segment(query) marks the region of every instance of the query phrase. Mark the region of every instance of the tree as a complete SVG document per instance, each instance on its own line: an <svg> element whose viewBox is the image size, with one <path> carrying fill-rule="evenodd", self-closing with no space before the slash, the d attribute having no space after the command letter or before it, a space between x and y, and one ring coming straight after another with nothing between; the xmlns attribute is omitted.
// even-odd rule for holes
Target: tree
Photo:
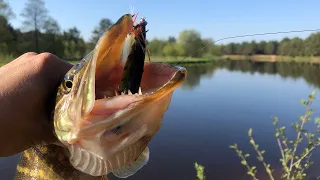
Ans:
<svg viewBox="0 0 320 180"><path fill-rule="evenodd" d="M274 55L277 53L278 46L278 42L276 41L269 41L266 45L265 50L265 54Z"/></svg>
<svg viewBox="0 0 320 180"><path fill-rule="evenodd" d="M320 32L316 32L318 33L313 33L308 37L306 38L305 43L305 55L310 56L320 56L320 48L319 50L320 44Z"/></svg>
<svg viewBox="0 0 320 180"><path fill-rule="evenodd" d="M60 27L57 21L51 17L50 17L45 21L43 29L45 33L42 35L40 43L42 41L41 50L48 52L50 52L58 56L63 56L64 54L63 38L62 37L60 33Z"/></svg>
<svg viewBox="0 0 320 180"><path fill-rule="evenodd" d="M44 27L48 17L47 12L48 14L47 8L46 10L44 1L40 0L28 0L24 9L22 13L20 15L26 19L22 22L27 30L33 30L34 32L34 36L36 48L36 51L39 52L39 33Z"/></svg>
<svg viewBox="0 0 320 180"><path fill-rule="evenodd" d="M15 46L16 40L15 36L16 36L14 28L9 24L7 20L4 16L0 16L0 53L9 53L13 52Z"/></svg>
<svg viewBox="0 0 320 180"><path fill-rule="evenodd" d="M286 37L280 41L279 46L277 52L277 54L285 56L286 55L288 55L290 50L289 51L290 44L289 46L290 40L290 39Z"/></svg>
<svg viewBox="0 0 320 180"><path fill-rule="evenodd" d="M176 38L175 37L169 36L168 41L168 43L176 43Z"/></svg>
<svg viewBox="0 0 320 180"><path fill-rule="evenodd" d="M166 44L166 42L162 40L155 38L153 40L152 39L148 45L148 48L152 56L159 56L163 55L163 49Z"/></svg>
<svg viewBox="0 0 320 180"><path fill-rule="evenodd" d="M223 54L230 55L231 55L235 54L236 50L236 44L234 43L230 43L228 44L225 46L224 46L223 50Z"/></svg>
<svg viewBox="0 0 320 180"><path fill-rule="evenodd" d="M91 41L91 43L97 43L97 42L102 35L113 25L111 24L115 24L109 19L105 18L102 18L100 22L98 27L95 28L92 33L93 33Z"/></svg>
<svg viewBox="0 0 320 180"><path fill-rule="evenodd" d="M44 23L44 27L43 27L46 33L51 34L59 34L60 32L60 27L57 21L51 17L49 17Z"/></svg>
<svg viewBox="0 0 320 180"><path fill-rule="evenodd" d="M86 51L86 46L85 42L81 36L80 38L80 31L75 27L68 29L67 31L63 33L63 40L64 50L64 54L67 59L79 59L83 57L85 55Z"/></svg>
<svg viewBox="0 0 320 180"><path fill-rule="evenodd" d="M241 54L244 55L252 55L253 53L253 48L251 43L247 42L243 42L241 45Z"/></svg>
<svg viewBox="0 0 320 180"><path fill-rule="evenodd" d="M175 57L183 55L184 51L181 45L173 43L169 43L165 45L163 49L163 54L166 56L171 56Z"/></svg>
<svg viewBox="0 0 320 180"><path fill-rule="evenodd" d="M0 0L0 16L3 16L7 19L14 18L15 16L15 14L13 13L11 8L8 3L3 0Z"/></svg>
<svg viewBox="0 0 320 180"><path fill-rule="evenodd" d="M304 41L300 38L296 37L292 39L289 43L289 54L287 55L292 56L303 56L304 54Z"/></svg>
<svg viewBox="0 0 320 180"><path fill-rule="evenodd" d="M202 41L201 37L200 32L199 32L195 30L185 30L179 33L178 43L181 44L184 50L184 55L194 57L199 57L204 53L202 52L197 50L202 47L203 44Z"/></svg>
<svg viewBox="0 0 320 180"><path fill-rule="evenodd" d="M265 51L267 42L265 41L261 41L260 43L259 41L257 52L257 54L265 54Z"/></svg>

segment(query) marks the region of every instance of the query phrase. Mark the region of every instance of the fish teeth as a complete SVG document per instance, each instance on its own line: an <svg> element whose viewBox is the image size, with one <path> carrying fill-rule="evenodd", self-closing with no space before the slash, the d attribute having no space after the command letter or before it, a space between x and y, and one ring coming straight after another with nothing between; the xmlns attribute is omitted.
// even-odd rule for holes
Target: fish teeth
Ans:
<svg viewBox="0 0 320 180"><path fill-rule="evenodd" d="M131 95L132 95L132 93L129 89L128 91L128 94Z"/></svg>
<svg viewBox="0 0 320 180"><path fill-rule="evenodd" d="M115 93L115 96L118 96L119 95L117 91L115 90L114 89Z"/></svg>
<svg viewBox="0 0 320 180"><path fill-rule="evenodd" d="M141 95L142 95L142 91L140 86L139 89L139 90L138 94Z"/></svg>

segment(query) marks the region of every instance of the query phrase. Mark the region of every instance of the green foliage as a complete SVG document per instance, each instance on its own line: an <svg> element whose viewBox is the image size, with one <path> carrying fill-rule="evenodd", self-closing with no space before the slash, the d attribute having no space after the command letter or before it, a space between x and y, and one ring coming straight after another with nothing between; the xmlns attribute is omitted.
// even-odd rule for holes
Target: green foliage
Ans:
<svg viewBox="0 0 320 180"><path fill-rule="evenodd" d="M163 49L166 44L166 41L165 40L161 40L156 38L154 39L148 43L148 48L152 56L163 56Z"/></svg>
<svg viewBox="0 0 320 180"><path fill-rule="evenodd" d="M99 26L94 29L92 33L93 34L92 36L91 43L95 44L103 34L105 32L113 25L111 24L114 24L110 19L104 18L99 22Z"/></svg>
<svg viewBox="0 0 320 180"><path fill-rule="evenodd" d="M171 43L167 43L163 48L163 53L161 53L165 56L172 56L170 57L174 56L173 57L179 56L183 56L184 52L184 51L183 47L179 44Z"/></svg>
<svg viewBox="0 0 320 180"><path fill-rule="evenodd" d="M0 0L0 16L2 16L8 19L16 17L15 16L15 14L13 13L11 8L8 3L3 0Z"/></svg>
<svg viewBox="0 0 320 180"><path fill-rule="evenodd" d="M197 180L205 180L206 178L204 174L204 166L201 165L196 162L194 166L196 170L197 174Z"/></svg>
<svg viewBox="0 0 320 180"><path fill-rule="evenodd" d="M181 32L180 33L178 39L178 43L183 47L184 51L184 56L197 57L201 57L201 52L197 51L197 50L203 46L203 41L202 41L200 32L199 32L195 30L185 30Z"/></svg>
<svg viewBox="0 0 320 180"><path fill-rule="evenodd" d="M10 54L1 54L0 52L0 66L5 64L9 62L14 59L14 56Z"/></svg>
<svg viewBox="0 0 320 180"><path fill-rule="evenodd" d="M310 167L313 163L310 159L313 151L320 145L320 118L318 117L314 118L314 122L317 129L313 132L310 132L305 128L306 124L313 119L309 117L313 114L313 110L311 109L311 105L315 99L316 90L309 95L307 100L301 100L300 103L305 107L305 111L304 115L300 116L299 120L293 122L292 127L296 132L297 134L295 139L291 140L287 138L285 133L286 127L284 126L279 127L279 121L278 117L272 116L273 122L273 126L275 127L276 131L274 136L276 140L280 150L281 156L280 160L282 167L283 171L280 178L274 176L274 169L271 168L271 165L266 162L263 155L267 151L259 149L259 144L256 143L253 136L253 131L251 127L248 131L249 143L253 148L257 155L258 161L263 164L264 170L268 176L270 180L278 179L297 180L302 180L308 177L307 176L306 172ZM234 152L239 156L241 164L246 167L247 171L247 175L251 177L254 180L258 180L256 175L257 171L257 167L249 164L247 160L252 155L248 154L244 154L239 148L237 144L228 146L236 151ZM199 167L199 166L196 162L195 167L197 171L197 178L199 179L204 176L203 166ZM304 147L302 152L299 155L298 151L298 147L303 141L304 139L307 143L307 147Z"/></svg>
<svg viewBox="0 0 320 180"><path fill-rule="evenodd" d="M311 155L313 150L320 145L320 118L315 118L315 124L318 129L314 132L309 132L305 129L305 125L312 119L310 117L314 111L310 109L311 104L315 99L315 91L308 96L308 100L301 100L301 104L305 106L306 110L305 114L301 116L299 121L295 121L292 125L292 128L296 130L297 135L295 139L291 140L287 138L285 133L286 127L284 126L280 127L278 126L279 120L277 117L272 117L274 125L276 129L275 135L281 154L280 162L282 166L283 172L281 175L281 179L294 180L299 180L305 179L307 175L306 172L310 167L313 164L310 160ZM275 179L271 165L266 163L263 156L266 150L260 150L259 145L255 142L252 129L249 129L248 134L250 143L253 147L257 155L258 161L262 163L265 171L268 175L271 180ZM239 150L238 146L239 145L235 144L229 147L234 149L241 160L241 164L248 168L247 174L253 178L251 179L257 179L256 174L257 171L255 166L250 166L246 160L251 156L248 154L244 155L241 150ZM307 143L307 147L304 147L303 151L298 155L298 147L303 141L304 139Z"/></svg>

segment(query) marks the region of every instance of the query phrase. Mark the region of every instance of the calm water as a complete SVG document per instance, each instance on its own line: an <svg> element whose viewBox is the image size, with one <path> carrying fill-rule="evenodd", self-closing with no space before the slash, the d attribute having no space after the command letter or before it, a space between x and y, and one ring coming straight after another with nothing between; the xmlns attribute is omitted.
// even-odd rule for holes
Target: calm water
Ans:
<svg viewBox="0 0 320 180"><path fill-rule="evenodd" d="M253 127L253 133L261 148L267 150L265 158L274 168L279 169L278 159L279 155L279 150L273 137L274 130L270 116L274 115L279 117L280 121L283 125L289 125L304 113L304 108L299 102L315 89L319 91L320 83L320 67L315 65L287 63L253 63L249 61L235 61L231 62L222 62L214 64L201 64L185 66L188 70L188 77L184 84L175 91L171 104L164 118L161 130L154 137L150 145L150 162L129 180L147 179L159 180L168 179L195 179L196 173L194 166L194 161L204 165L207 179L250 179L234 151L228 146L237 142L243 151L251 153L251 148L248 144L247 130ZM10 158L1 158L0 163L0 176L12 179L18 159L18 155ZM311 175L320 175L315 169L320 163L320 153L313 153L314 163ZM320 103L316 101L312 106L316 111L315 116L320 108ZM250 163L257 163L254 154ZM266 175L262 173L259 178L266 179Z"/></svg>

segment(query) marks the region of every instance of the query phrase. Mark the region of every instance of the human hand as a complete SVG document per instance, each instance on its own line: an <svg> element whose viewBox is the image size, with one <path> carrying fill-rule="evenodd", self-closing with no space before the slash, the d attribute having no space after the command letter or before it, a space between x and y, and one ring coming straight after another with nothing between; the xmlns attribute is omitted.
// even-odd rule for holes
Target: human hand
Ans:
<svg viewBox="0 0 320 180"><path fill-rule="evenodd" d="M52 111L54 107L54 99L57 87L67 71L72 67L72 64L68 63L49 53L35 54L37 53L26 53L9 63L0 68L0 142L1 146L0 151L0 156L10 156L25 150L36 144L44 142L47 143L51 143L56 140L51 126L49 122L52 121Z"/></svg>

